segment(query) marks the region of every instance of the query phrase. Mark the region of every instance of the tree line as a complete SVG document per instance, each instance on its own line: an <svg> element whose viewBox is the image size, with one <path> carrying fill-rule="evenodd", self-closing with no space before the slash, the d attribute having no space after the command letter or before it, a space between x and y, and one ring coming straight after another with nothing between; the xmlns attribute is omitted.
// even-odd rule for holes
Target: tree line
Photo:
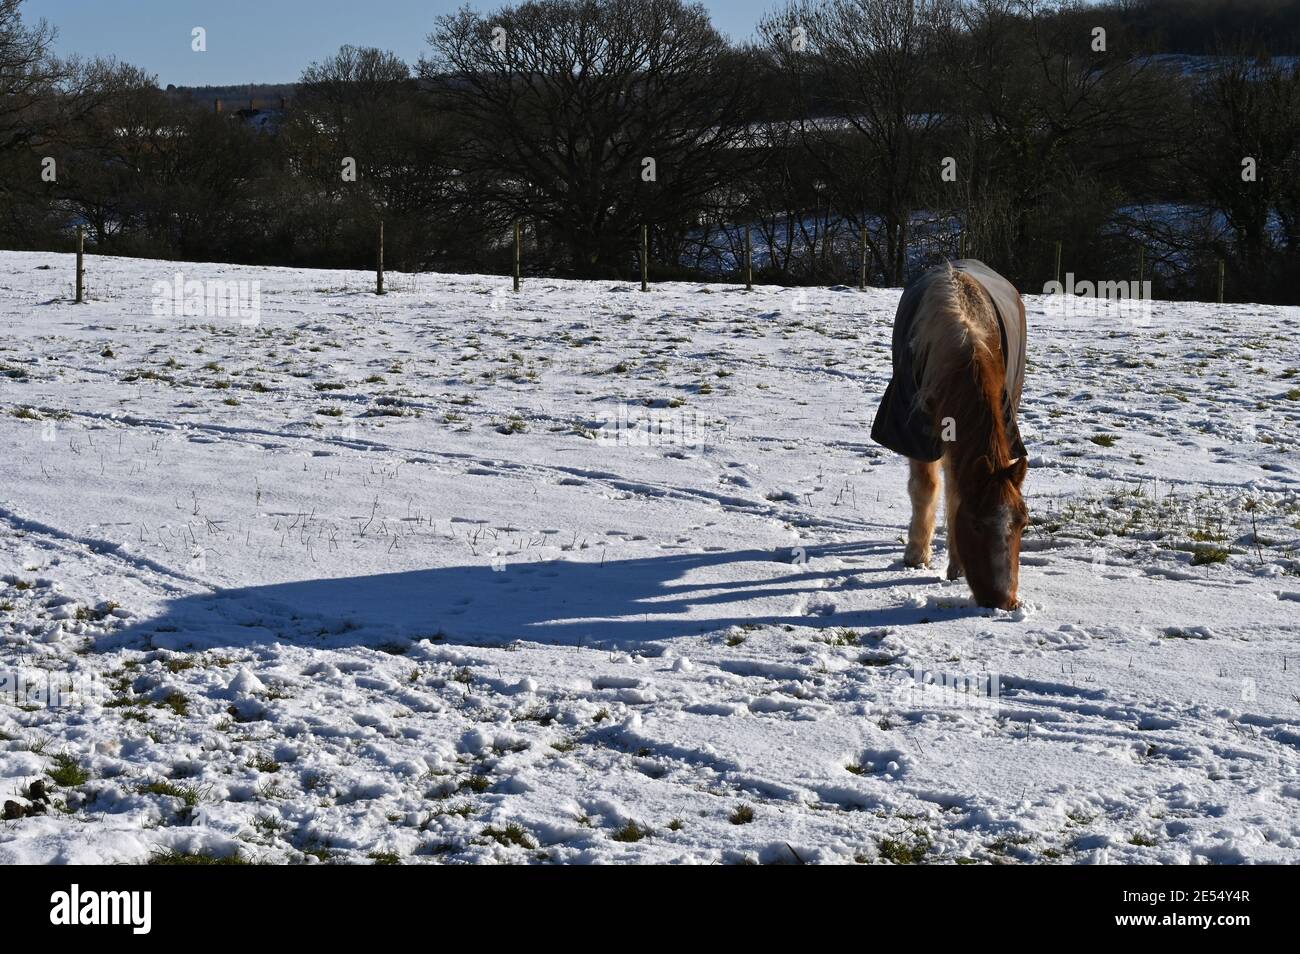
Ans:
<svg viewBox="0 0 1300 954"><path fill-rule="evenodd" d="M349 46L304 70L282 110L222 109L172 90L131 65L55 57L50 28L23 20L21 0L0 0L0 242L11 248L65 248L78 226L93 253L338 268L370 266L380 219L390 268L504 272L510 267L514 221L523 224L526 270L584 277L632 277L647 227L652 278L735 276L748 241L756 280L792 284L853 282L864 262L871 283L897 285L936 260L963 255L981 258L1030 291L1054 277L1058 243L1066 269L1092 280L1150 279L1158 297L1212 298L1221 261L1231 299L1300 302L1300 85L1300 0L1115 0L1095 6L1066 0L790 0L764 14L752 39L738 43L721 36L703 6L676 0L533 0L482 14L465 8L433 21L426 54L414 65L382 50Z"/></svg>

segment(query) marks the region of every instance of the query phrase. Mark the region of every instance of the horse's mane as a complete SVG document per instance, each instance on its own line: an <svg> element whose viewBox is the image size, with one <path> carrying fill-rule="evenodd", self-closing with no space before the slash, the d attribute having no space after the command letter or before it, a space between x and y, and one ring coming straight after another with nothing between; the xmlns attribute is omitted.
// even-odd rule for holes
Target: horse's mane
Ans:
<svg viewBox="0 0 1300 954"><path fill-rule="evenodd" d="M949 266L945 274L937 276L922 298L910 341L918 368L922 368L918 402L932 416L936 434L952 429L955 440L945 446L959 482L969 487L975 478L1010 464L1011 458L1002 409L1005 368L998 323L991 298L974 278ZM988 468L976 468L982 457L988 460Z"/></svg>

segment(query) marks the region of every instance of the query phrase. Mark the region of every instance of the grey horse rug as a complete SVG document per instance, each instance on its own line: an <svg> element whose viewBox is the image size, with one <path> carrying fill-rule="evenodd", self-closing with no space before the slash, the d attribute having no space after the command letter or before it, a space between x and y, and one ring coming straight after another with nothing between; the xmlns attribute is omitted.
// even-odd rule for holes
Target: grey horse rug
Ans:
<svg viewBox="0 0 1300 954"><path fill-rule="evenodd" d="M910 342L912 325L923 296L933 282L946 274L947 264L926 272L904 290L896 313L892 342L893 364L892 377L876 414L871 434L874 441L904 456L923 461L937 461L943 456L943 442L926 410L918 405L917 397L923 368L914 363ZM1016 423L1023 381L1026 328L1023 308L1015 286L978 260L965 259L950 263L953 269L964 272L977 281L989 296L998 319L1006 371L1002 400L1007 438L1014 458L1028 456Z"/></svg>

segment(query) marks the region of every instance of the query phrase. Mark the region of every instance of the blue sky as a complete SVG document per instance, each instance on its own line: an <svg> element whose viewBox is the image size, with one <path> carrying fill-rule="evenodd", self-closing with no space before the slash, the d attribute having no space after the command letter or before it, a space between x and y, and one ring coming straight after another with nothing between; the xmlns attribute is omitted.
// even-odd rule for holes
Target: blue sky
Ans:
<svg viewBox="0 0 1300 954"><path fill-rule="evenodd" d="M344 43L388 48L413 64L425 49L424 39L437 15L459 8L461 0L146 0L26 0L23 17L29 22L44 18L60 32L56 50L62 54L111 55L157 74L160 84L195 85L294 81L309 62L323 58ZM764 12L778 5L777 0L705 0L719 29L737 39L748 37ZM197 25L207 30L207 53L191 51L191 32ZM470 6L489 11L503 4L479 0Z"/></svg>

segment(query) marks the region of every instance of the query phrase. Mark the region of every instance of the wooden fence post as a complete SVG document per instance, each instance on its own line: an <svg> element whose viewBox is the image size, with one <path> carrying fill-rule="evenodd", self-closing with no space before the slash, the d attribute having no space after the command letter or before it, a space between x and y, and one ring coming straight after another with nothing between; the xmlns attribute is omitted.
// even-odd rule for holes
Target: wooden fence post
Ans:
<svg viewBox="0 0 1300 954"><path fill-rule="evenodd" d="M642 223L641 230L641 291L644 292L648 291L648 227Z"/></svg>
<svg viewBox="0 0 1300 954"><path fill-rule="evenodd" d="M515 219L514 226L514 254L513 277L513 289L516 293L520 291L521 281L521 229L519 221Z"/></svg>
<svg viewBox="0 0 1300 954"><path fill-rule="evenodd" d="M867 252L866 231L865 227L861 227L859 236L860 254L860 264L859 287L859 291L865 291L867 286Z"/></svg>
<svg viewBox="0 0 1300 954"><path fill-rule="evenodd" d="M1139 247L1139 265L1138 274L1139 296L1144 279L1144 270L1145 246L1140 244Z"/></svg>
<svg viewBox="0 0 1300 954"><path fill-rule="evenodd" d="M1225 263L1223 259L1218 259L1218 286L1217 301L1221 306L1225 301Z"/></svg>
<svg viewBox="0 0 1300 954"><path fill-rule="evenodd" d="M79 304L84 303L84 228L79 226L77 230L77 241L75 287L75 302Z"/></svg>
<svg viewBox="0 0 1300 954"><path fill-rule="evenodd" d="M384 283L384 228L382 218L379 223L377 250L376 273L376 294L381 296L385 294Z"/></svg>
<svg viewBox="0 0 1300 954"><path fill-rule="evenodd" d="M751 232L750 228L747 224L745 231L745 244L744 249L745 267L746 291L752 291L752 255Z"/></svg>
<svg viewBox="0 0 1300 954"><path fill-rule="evenodd" d="M1055 244L1055 282L1059 287L1061 283L1061 270L1062 248L1062 241L1058 239Z"/></svg>

